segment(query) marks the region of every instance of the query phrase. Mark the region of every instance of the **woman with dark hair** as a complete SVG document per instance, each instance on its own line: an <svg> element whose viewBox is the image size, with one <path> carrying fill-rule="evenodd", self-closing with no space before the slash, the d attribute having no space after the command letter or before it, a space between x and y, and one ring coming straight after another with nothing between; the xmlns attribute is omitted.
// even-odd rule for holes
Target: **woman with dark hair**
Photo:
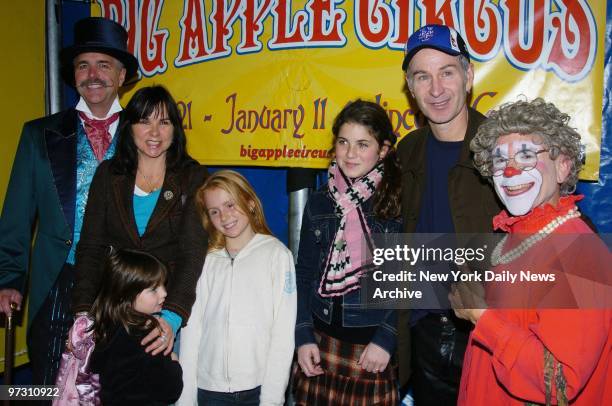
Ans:
<svg viewBox="0 0 612 406"><path fill-rule="evenodd" d="M77 248L75 285L73 289L73 313L89 312L104 277L103 260L109 247L138 249L152 253L168 266L168 296L159 315L159 329L154 329L143 341L143 345L148 345L147 350L156 354L162 351L167 354L171 351L176 334L181 325L186 323L195 298L195 286L202 268L207 245L207 237L195 208L194 193L207 177L207 170L190 157L186 151L186 140L176 103L166 89L158 85L138 89L124 110L125 116L113 159L101 163L94 177L89 194L80 241Z"/></svg>
<svg viewBox="0 0 612 406"><path fill-rule="evenodd" d="M311 195L304 210L296 271L298 306L295 334L298 365L294 372L295 401L297 405L396 405L398 401L398 390L394 367L390 362L397 346L396 310L374 309L368 308L361 290L363 277L375 269L371 259L374 233L396 233L401 231L400 210L400 178L399 165L393 147L397 139L384 109L373 102L357 100L347 104L336 118L333 127L333 159L328 170L329 183Z"/></svg>
<svg viewBox="0 0 612 406"><path fill-rule="evenodd" d="M124 111L125 120L121 129L116 151L111 163L111 170L117 174L125 174L136 171L141 178L137 179L147 187L160 186L163 179L163 169L157 169L157 173L153 173L153 178L147 177L139 166L141 164L151 168L156 167L172 170L184 166L192 165L196 162L189 156L186 150L186 138L178 109L174 100L168 91L162 86L144 87L135 93ZM148 121L153 114L153 120L158 119L160 126L160 133L162 137L168 134L172 135L172 139L164 139L160 142L170 143L164 146L163 150L152 148L156 144L148 145L152 149L153 155L138 155L145 152L144 146L139 145L142 125L152 125ZM161 128L167 129L165 133ZM150 171L155 172L155 168Z"/></svg>

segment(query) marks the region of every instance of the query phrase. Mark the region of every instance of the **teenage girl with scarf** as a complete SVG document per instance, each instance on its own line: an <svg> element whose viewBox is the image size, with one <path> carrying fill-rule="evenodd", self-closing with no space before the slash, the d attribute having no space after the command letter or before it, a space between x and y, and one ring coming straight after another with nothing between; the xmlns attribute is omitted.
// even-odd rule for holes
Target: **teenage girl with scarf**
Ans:
<svg viewBox="0 0 612 406"><path fill-rule="evenodd" d="M304 211L297 264L298 312L296 327L296 344L299 367L294 370L295 402L299 405L397 405L398 391L394 368L389 364L396 347L396 314L395 310L367 309L360 297L361 277L375 268L371 262L372 237L372 233L396 233L401 231L400 212L400 172L393 146L396 141L391 124L383 108L372 102L357 100L348 104L336 117L333 127L334 142L333 151L335 156L328 170L329 180L327 185L310 196Z"/></svg>

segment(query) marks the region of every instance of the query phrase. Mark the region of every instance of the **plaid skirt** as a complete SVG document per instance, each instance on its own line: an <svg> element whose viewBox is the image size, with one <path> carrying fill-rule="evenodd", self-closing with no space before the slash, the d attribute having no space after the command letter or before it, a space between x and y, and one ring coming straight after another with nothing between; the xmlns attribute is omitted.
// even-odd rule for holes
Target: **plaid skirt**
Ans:
<svg viewBox="0 0 612 406"><path fill-rule="evenodd" d="M371 373L362 369L357 363L366 346L364 345L346 343L318 332L314 333L318 342L321 359L321 366L325 373L314 377L307 377L296 363L293 370L293 388L295 404L302 406L371 406L375 405L386 406L396 406L399 400L398 387L395 370L391 362L382 373Z"/></svg>

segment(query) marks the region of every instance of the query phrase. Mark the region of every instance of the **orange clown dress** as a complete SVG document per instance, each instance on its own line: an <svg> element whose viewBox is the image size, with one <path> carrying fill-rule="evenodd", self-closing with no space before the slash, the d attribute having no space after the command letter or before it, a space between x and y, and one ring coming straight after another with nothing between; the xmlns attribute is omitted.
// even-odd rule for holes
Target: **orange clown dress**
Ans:
<svg viewBox="0 0 612 406"><path fill-rule="evenodd" d="M612 405L612 311L607 301L605 306L586 308L580 305L562 309L554 308L508 306L488 309L482 314L470 336L464 362L459 394L458 405L524 405L529 403L546 404L548 389L550 404L557 404L561 397L565 396L571 405ZM563 196L556 208L548 204L537 208L524 216L510 217L504 212L494 218L494 226L510 233L525 234L537 233L556 219L566 217L566 221L554 229L553 234L593 235L593 231L580 218L571 216L571 210L576 210L575 202L583 196ZM580 267L588 259L606 265L595 271L591 266L588 271L598 273L597 277L604 287L610 288L610 253L602 243L585 248L596 250L597 254L590 253L582 249L567 250L561 254ZM551 257L550 251L535 248L544 241L540 241L515 259L519 263L524 260L532 269L546 269L560 259ZM548 370L545 366L545 356L549 357ZM533 266L543 262L545 266ZM595 237L589 241L600 241Z"/></svg>

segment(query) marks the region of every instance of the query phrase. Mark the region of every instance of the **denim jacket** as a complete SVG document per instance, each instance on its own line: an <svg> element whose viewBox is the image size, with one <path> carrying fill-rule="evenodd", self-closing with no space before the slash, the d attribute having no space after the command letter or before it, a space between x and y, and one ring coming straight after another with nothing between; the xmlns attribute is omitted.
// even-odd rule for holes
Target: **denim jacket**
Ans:
<svg viewBox="0 0 612 406"><path fill-rule="evenodd" d="M340 220L334 213L334 202L326 186L310 195L304 211L302 222L296 274L298 295L298 304L296 328L296 348L304 344L315 343L313 320L313 314L321 320L330 324L333 312L333 298L320 296L318 290L326 260ZM396 326L396 311L385 309L368 309L360 303L360 290L355 290L343 295L342 323L343 327L378 327L372 341L391 354L395 351L397 331ZM382 220L375 218L373 211L373 199L371 198L362 205L371 233L401 233L402 225L400 220Z"/></svg>

